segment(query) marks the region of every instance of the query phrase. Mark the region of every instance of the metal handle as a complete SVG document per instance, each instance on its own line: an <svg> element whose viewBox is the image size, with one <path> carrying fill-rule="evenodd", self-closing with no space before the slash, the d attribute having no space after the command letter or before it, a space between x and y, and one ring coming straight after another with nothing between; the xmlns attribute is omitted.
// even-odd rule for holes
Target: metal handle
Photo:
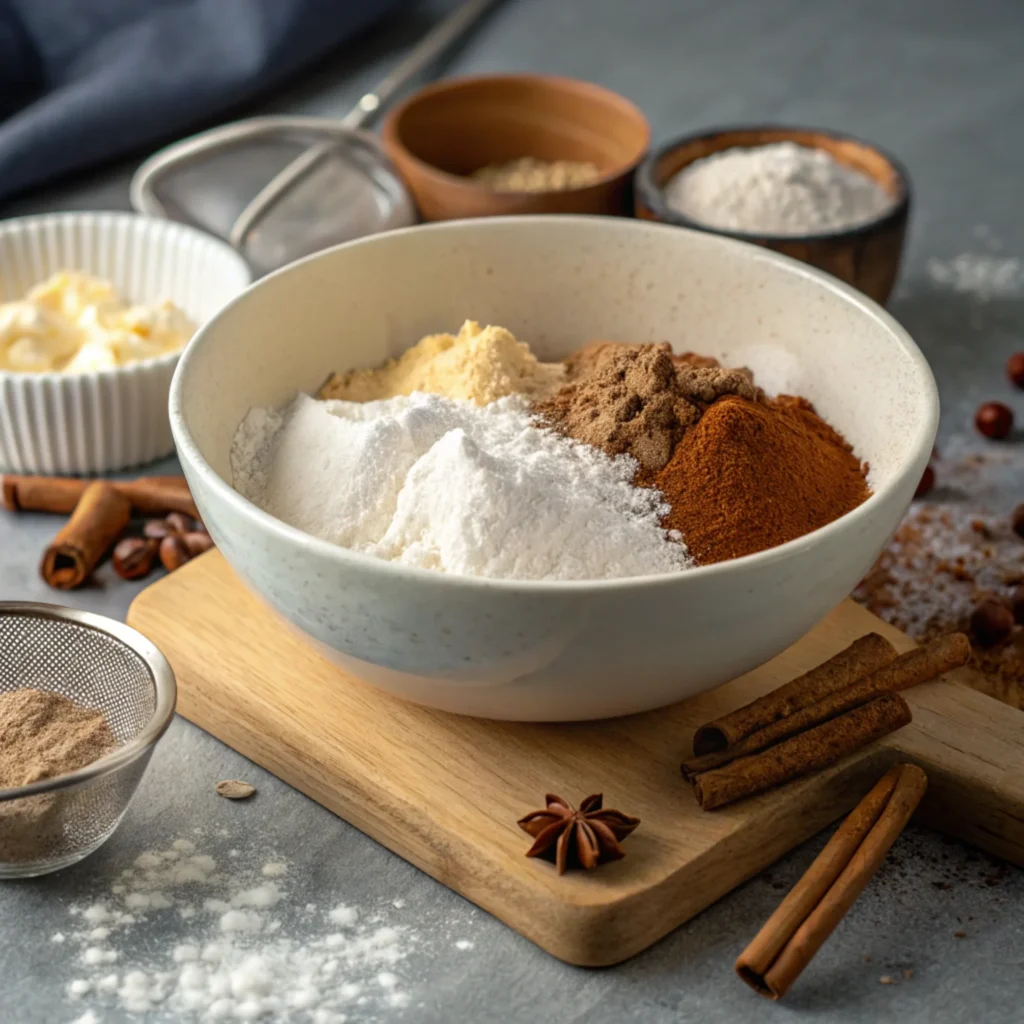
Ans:
<svg viewBox="0 0 1024 1024"><path fill-rule="evenodd" d="M482 16L498 0L466 0L463 4L431 30L413 49L399 65L370 92L363 95L355 106L341 121L343 127L355 130L363 127L405 86L432 63ZM338 144L337 140L328 140L310 147L272 178L245 207L233 224L228 236L229 243L240 249L256 225L302 180L309 175Z"/></svg>

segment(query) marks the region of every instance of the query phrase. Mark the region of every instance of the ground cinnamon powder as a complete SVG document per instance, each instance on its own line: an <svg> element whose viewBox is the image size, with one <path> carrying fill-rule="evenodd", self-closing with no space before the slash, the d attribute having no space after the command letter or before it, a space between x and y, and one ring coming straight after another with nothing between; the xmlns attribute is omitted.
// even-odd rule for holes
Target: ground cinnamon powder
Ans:
<svg viewBox="0 0 1024 1024"><path fill-rule="evenodd" d="M870 494L862 467L843 438L820 418L806 399L784 396L759 402L727 395L710 405L698 422L687 430L664 468L656 473L642 472L637 483L659 488L672 506L662 525L680 531L697 564L709 564L747 555L785 543L830 523L861 504Z"/></svg>

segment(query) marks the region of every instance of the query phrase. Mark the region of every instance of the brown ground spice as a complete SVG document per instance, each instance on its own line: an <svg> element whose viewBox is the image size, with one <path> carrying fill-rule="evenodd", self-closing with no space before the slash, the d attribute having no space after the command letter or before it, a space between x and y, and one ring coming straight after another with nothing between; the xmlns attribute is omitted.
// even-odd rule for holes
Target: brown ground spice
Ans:
<svg viewBox="0 0 1024 1024"><path fill-rule="evenodd" d="M704 365L698 366L674 360L667 345L617 345L604 343L584 349L566 365L573 381L535 409L554 427L574 439L597 447L613 456L628 454L636 458L644 472L656 472L665 467L682 438L698 421L706 408L724 395L737 395L752 401L760 396L746 371Z"/></svg>
<svg viewBox="0 0 1024 1024"><path fill-rule="evenodd" d="M692 352L674 353L670 344L664 343L620 342L595 340L574 351L565 361L566 375L569 381L577 381L602 369L615 357L642 348L649 348L666 353L677 366L690 366L696 368L717 368L721 365L717 359ZM743 369L742 372L752 380L753 376L748 369Z"/></svg>
<svg viewBox="0 0 1024 1024"><path fill-rule="evenodd" d="M111 752L116 747L116 740L102 712L80 706L58 693L27 688L0 694L0 788L17 787L66 774L84 767ZM24 862L47 856L61 845L64 826L64 808L69 796L60 791L10 800L0 804L0 861Z"/></svg>
<svg viewBox="0 0 1024 1024"><path fill-rule="evenodd" d="M870 495L863 469L845 440L816 414L811 404L800 397L783 396L760 403L727 395L708 407L696 425L689 429L660 473L641 473L638 483L660 488L672 508L662 525L680 531L697 564L710 564L755 553L794 539L830 523L858 506Z"/></svg>

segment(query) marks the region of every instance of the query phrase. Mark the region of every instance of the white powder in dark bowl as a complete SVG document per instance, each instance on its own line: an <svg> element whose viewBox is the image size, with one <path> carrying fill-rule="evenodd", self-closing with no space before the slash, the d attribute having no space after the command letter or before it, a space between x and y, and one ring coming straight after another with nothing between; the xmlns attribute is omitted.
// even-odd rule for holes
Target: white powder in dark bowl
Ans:
<svg viewBox="0 0 1024 1024"><path fill-rule="evenodd" d="M670 179L665 187L665 197L670 207L692 220L717 229L769 236L801 236L841 231L872 221L894 206L895 200L866 174L838 162L826 151L784 141L750 148L734 147L693 162Z"/></svg>

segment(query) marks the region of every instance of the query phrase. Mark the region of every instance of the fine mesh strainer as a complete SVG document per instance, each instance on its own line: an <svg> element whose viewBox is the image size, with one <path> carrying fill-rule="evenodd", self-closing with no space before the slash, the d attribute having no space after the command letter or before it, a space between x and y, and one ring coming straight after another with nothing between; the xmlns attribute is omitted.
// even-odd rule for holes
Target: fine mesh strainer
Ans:
<svg viewBox="0 0 1024 1024"><path fill-rule="evenodd" d="M248 119L214 128L160 150L137 170L130 188L133 208L149 216L182 221L230 241L259 276L316 251L366 235L415 224L417 218L413 201L378 140L363 130L389 102L431 66L489 10L498 0L464 0L432 28L393 70L340 119L281 116Z"/></svg>
<svg viewBox="0 0 1024 1024"><path fill-rule="evenodd" d="M15 788L0 789L0 878L26 877L48 873L77 862L99 847L115 831L145 770L154 746L173 718L176 695L174 674L161 652L137 631L106 617L47 604L0 602L0 694L25 687L58 692L80 705L103 711L119 746L112 753L76 772Z"/></svg>

